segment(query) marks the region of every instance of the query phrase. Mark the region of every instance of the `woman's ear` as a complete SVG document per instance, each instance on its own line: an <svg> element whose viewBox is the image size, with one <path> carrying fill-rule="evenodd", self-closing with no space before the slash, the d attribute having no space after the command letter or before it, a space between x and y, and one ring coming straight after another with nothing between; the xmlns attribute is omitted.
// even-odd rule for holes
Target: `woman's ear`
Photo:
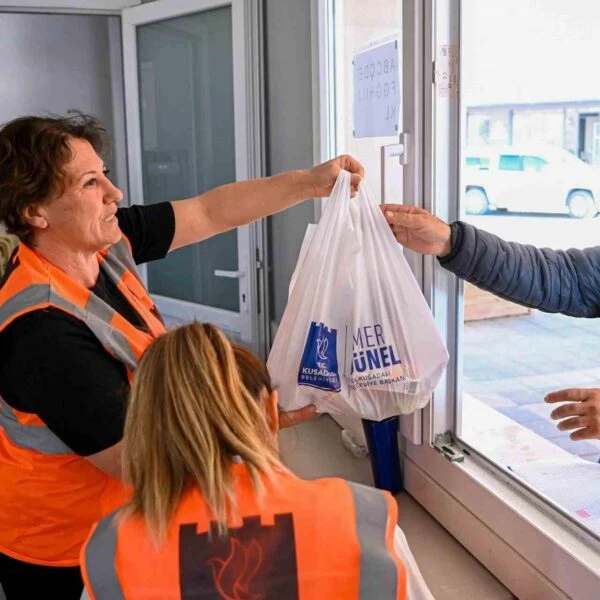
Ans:
<svg viewBox="0 0 600 600"><path fill-rule="evenodd" d="M46 229L48 226L48 221L46 217L44 209L38 204L34 204L26 207L23 213L23 216L27 223L33 227L40 229Z"/></svg>
<svg viewBox="0 0 600 600"><path fill-rule="evenodd" d="M273 434L277 434L279 430L279 425L278 394L276 390L273 390L267 397L265 404L267 413L267 420L270 428Z"/></svg>

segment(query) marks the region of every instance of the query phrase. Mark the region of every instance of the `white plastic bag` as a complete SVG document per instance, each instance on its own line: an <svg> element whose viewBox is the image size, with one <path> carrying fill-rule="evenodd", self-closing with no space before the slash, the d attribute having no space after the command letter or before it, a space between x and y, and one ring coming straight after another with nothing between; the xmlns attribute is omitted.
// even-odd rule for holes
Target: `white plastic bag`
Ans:
<svg viewBox="0 0 600 600"><path fill-rule="evenodd" d="M279 390L280 405L290 411L314 402L319 412L356 415L366 419L381 420L394 415L410 413L426 405L447 364L448 355L422 293L382 213L363 182L356 198L350 199L350 174L344 171L340 175L318 226L309 226L290 287L289 301L277 332L267 365L274 383Z"/></svg>

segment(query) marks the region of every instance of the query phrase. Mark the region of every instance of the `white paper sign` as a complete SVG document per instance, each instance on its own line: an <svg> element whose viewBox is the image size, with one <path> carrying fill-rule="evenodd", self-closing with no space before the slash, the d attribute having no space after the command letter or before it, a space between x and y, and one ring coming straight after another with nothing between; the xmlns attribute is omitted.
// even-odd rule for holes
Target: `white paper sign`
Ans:
<svg viewBox="0 0 600 600"><path fill-rule="evenodd" d="M458 45L441 45L438 49L435 65L435 82L437 95L441 97L456 97L458 93Z"/></svg>
<svg viewBox="0 0 600 600"><path fill-rule="evenodd" d="M362 52L355 55L353 61L354 96L353 109L353 126L355 138L390 136L398 136L398 128L401 93L400 86L398 41L395 40Z"/></svg>

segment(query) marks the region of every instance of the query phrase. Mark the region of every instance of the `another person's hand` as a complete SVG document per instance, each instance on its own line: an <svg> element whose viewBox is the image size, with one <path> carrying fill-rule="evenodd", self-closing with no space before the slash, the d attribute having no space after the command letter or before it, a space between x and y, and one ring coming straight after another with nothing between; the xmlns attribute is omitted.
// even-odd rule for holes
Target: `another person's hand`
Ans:
<svg viewBox="0 0 600 600"><path fill-rule="evenodd" d="M449 225L425 210L414 206L390 204L380 206L398 242L409 249L425 254L431 254L439 256L443 256L451 252L451 230Z"/></svg>
<svg viewBox="0 0 600 600"><path fill-rule="evenodd" d="M280 429L296 425L312 418L317 415L316 407L313 405L309 405L300 409L291 411L279 411L278 416Z"/></svg>
<svg viewBox="0 0 600 600"><path fill-rule="evenodd" d="M571 440L600 439L600 389L566 389L548 394L544 400L549 403L567 402L552 411L551 418L555 420L560 420L556 427L561 431L577 430L570 434Z"/></svg>
<svg viewBox="0 0 600 600"><path fill-rule="evenodd" d="M330 195L336 180L341 170L345 170L351 173L351 180L352 196L357 193L359 185L364 174L364 169L361 163L349 155L341 155L341 156L321 164L306 171L310 179L310 184L313 189L312 197L326 197Z"/></svg>

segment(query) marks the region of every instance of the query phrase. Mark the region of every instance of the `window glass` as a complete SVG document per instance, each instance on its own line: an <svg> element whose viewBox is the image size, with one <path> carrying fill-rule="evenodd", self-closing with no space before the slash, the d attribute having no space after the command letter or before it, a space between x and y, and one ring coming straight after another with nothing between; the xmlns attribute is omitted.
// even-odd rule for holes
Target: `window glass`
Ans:
<svg viewBox="0 0 600 600"><path fill-rule="evenodd" d="M537 156L523 156L523 170L530 171L540 171L549 163L544 159Z"/></svg>
<svg viewBox="0 0 600 600"><path fill-rule="evenodd" d="M485 170L489 169L489 165L490 161L488 158L476 157L469 157L469 155L466 159L466 165L468 166L475 167L481 170Z"/></svg>
<svg viewBox="0 0 600 600"><path fill-rule="evenodd" d="M235 180L235 157L232 25L231 8L227 6L143 25L138 28L137 45L143 150L144 203L151 204L195 196L215 187ZM237 278L217 277L215 271L238 271L237 231L233 230L171 253L163 260L149 263L147 268L149 289L152 293L198 304L236 312L240 311L239 284Z"/></svg>
<svg viewBox="0 0 600 600"><path fill-rule="evenodd" d="M391 108L385 119L397 123L397 132L392 135L375 135L357 131L357 124L362 122L365 114L375 110L371 102L382 94L392 98L402 98L403 92L399 89L402 71L402 3L395 0L380 0L376 11L368 0L336 0L335 5L336 34L335 43L335 77L336 95L335 118L336 123L335 140L336 152L347 152L360 160L365 169L366 180L371 191L378 200L381 196L381 146L398 142L398 134L403 131L403 109L400 101L397 115ZM376 76L364 83L355 100L355 83L354 62L360 54L394 41L398 44L396 63L390 67L398 72L398 82L378 80ZM402 168L398 160L389 159L386 164L389 197L402 202ZM357 79L356 84L360 85L361 80ZM370 68L376 68L374 62ZM357 120L359 114L364 116Z"/></svg>
<svg viewBox="0 0 600 600"><path fill-rule="evenodd" d="M533 0L529 2L514 0L463 0L461 15L461 106L463 142L460 180L462 220L505 240L559 250L588 248L599 245L600 169L600 60L600 4L581 0ZM467 283L464 289L464 319L458 328L461 371L457 375L459 395L457 423L458 437L494 463L531 483L539 492L588 529L600 535L600 513L596 500L600 482L600 439L592 436L577 441L569 437L573 430L559 430L550 413L560 405L545 402L546 394L570 388L597 390L600 406L600 319L551 314L519 303L509 302ZM522 299L559 300L571 311L587 317L600 317L600 291L590 279L576 279L577 269L571 257L559 261L549 252L545 278L536 279L532 272L514 270L503 279L503 265L524 263L489 254L471 262L495 266L496 275L488 281L502 297L510 296L517 288L526 291ZM488 156L497 156L497 170L480 171L488 166L471 148L485 148ZM482 242L476 245L493 253L495 244ZM581 302L581 292L588 293L587 313ZM547 280L561 270L563 280ZM574 486L573 473L580 473Z"/></svg>
<svg viewBox="0 0 600 600"><path fill-rule="evenodd" d="M519 155L515 155L501 154L499 160L499 169L502 170L520 171L523 170L523 157Z"/></svg>

